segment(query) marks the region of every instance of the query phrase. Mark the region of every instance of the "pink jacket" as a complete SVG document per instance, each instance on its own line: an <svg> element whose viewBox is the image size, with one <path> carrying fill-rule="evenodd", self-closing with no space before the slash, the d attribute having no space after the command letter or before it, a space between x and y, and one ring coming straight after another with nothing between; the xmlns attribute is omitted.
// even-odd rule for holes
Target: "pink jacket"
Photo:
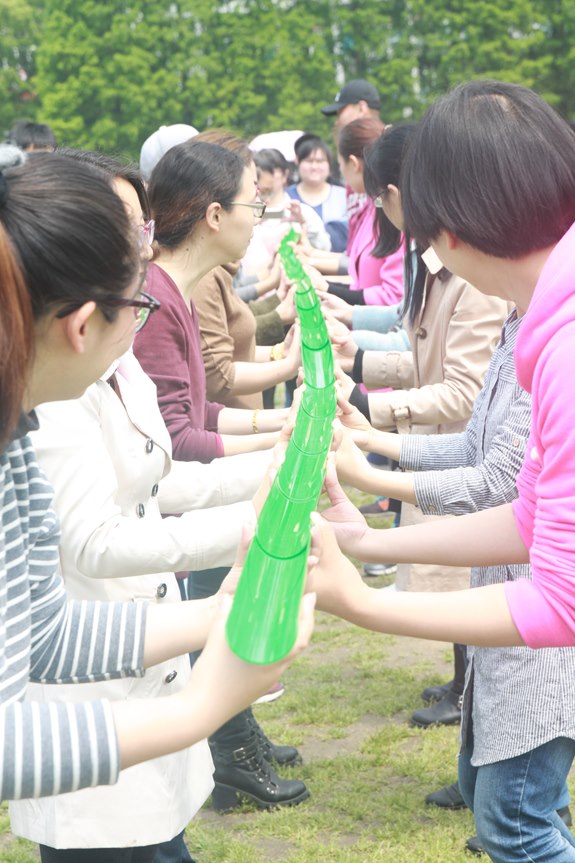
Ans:
<svg viewBox="0 0 575 863"><path fill-rule="evenodd" d="M573 386L573 363L575 339L575 223L557 245L544 266L517 339L515 357L519 383L532 395L532 429L523 466L517 481L519 496L512 506L520 534L530 553L533 581L522 580L506 583L506 596L513 619L523 639L530 647L575 646L575 402Z"/></svg>
<svg viewBox="0 0 575 863"><path fill-rule="evenodd" d="M371 199L367 198L363 208L350 219L350 233L347 251L349 262L349 273L351 277L351 288L363 290L366 305L392 305L397 303L403 298L403 268L404 248L403 244L395 253L383 259L373 257L370 253L375 245L374 222L375 208Z"/></svg>

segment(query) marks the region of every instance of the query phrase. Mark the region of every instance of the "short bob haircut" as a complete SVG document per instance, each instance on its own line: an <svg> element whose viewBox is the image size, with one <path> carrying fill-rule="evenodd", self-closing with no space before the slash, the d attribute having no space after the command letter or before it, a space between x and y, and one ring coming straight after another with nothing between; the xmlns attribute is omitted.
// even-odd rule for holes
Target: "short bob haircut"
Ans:
<svg viewBox="0 0 575 863"><path fill-rule="evenodd" d="M557 243L575 220L575 135L567 123L533 91L522 86L491 80L479 80L460 85L431 106L420 123L406 156L400 184L405 222L409 232L426 245L446 229L469 245L491 256L513 259Z"/></svg>
<svg viewBox="0 0 575 863"><path fill-rule="evenodd" d="M310 133L305 133L296 140L294 146L295 157L298 164L303 161L309 158L314 152L319 151L323 153L331 166L333 161L332 153L329 147L320 137Z"/></svg>
<svg viewBox="0 0 575 863"><path fill-rule="evenodd" d="M292 165L283 155L280 151L274 148L266 148L254 153L253 157L258 171L268 172L273 174L275 170L280 170L288 178L292 169Z"/></svg>
<svg viewBox="0 0 575 863"><path fill-rule="evenodd" d="M198 141L194 138L170 149L159 161L151 175L148 191L150 201L151 215L155 220L155 237L158 244L168 248L177 248L188 238L196 226L202 221L210 204L216 201L228 212L241 187L245 163L239 155L220 145Z"/></svg>

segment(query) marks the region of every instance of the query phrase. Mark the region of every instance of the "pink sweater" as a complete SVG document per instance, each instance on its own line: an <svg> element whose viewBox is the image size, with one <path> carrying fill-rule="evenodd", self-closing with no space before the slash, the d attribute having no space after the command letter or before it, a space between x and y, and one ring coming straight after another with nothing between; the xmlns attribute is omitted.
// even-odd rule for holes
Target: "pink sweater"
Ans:
<svg viewBox="0 0 575 863"><path fill-rule="evenodd" d="M403 244L395 253L385 258L375 258L370 253L375 246L374 221L375 208L371 199L367 198L363 208L353 215L350 221L350 232L347 253L349 260L349 273L351 277L351 288L363 290L366 305L394 305L403 299L403 268L404 248Z"/></svg>
<svg viewBox="0 0 575 863"><path fill-rule="evenodd" d="M517 481L519 496L512 506L520 534L530 553L534 581L521 580L505 584L506 597L514 621L524 641L531 647L575 646L575 392L573 387L575 347L575 223L557 245L544 266L517 339L515 359L519 383L532 395L532 429L523 466Z"/></svg>

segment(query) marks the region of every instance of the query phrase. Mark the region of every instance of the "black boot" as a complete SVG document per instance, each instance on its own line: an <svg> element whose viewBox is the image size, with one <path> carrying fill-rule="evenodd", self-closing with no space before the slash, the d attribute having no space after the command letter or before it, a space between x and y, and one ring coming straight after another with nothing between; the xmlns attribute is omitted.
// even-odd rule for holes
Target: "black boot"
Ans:
<svg viewBox="0 0 575 863"><path fill-rule="evenodd" d="M461 696L450 690L441 701L437 702L428 708L424 708L413 713L411 719L411 724L421 727L427 727L433 725L454 725L459 723L461 719L461 708L460 704Z"/></svg>
<svg viewBox="0 0 575 863"><path fill-rule="evenodd" d="M254 733L245 745L235 749L210 741L210 745L215 768L214 775L215 787L212 793L212 800L215 810L222 812L229 811L239 805L241 796L249 798L260 808L269 809L281 806L296 805L309 797L309 792L304 783L298 780L285 780L278 777L264 756Z"/></svg>
<svg viewBox="0 0 575 863"><path fill-rule="evenodd" d="M460 792L458 782L452 784L429 794L425 798L425 804L434 805L443 808L456 810L466 808L466 804Z"/></svg>
<svg viewBox="0 0 575 863"><path fill-rule="evenodd" d="M422 691L420 696L424 703L428 704L440 701L452 687L454 681L450 681L441 685L427 687Z"/></svg>
<svg viewBox="0 0 575 863"><path fill-rule="evenodd" d="M253 714L252 710L248 708L247 716L250 726L255 735L264 757L270 763L275 763L280 766L286 767L302 763L302 757L296 748L292 746L274 744L267 736L261 727Z"/></svg>

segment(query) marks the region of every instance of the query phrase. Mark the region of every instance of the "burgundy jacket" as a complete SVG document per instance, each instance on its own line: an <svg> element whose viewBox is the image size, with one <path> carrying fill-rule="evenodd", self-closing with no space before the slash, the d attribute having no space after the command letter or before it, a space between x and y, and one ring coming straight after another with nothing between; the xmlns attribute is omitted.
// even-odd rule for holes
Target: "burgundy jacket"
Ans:
<svg viewBox="0 0 575 863"><path fill-rule="evenodd" d="M206 401L206 380L197 315L193 303L188 306L174 282L158 265L150 264L147 276L147 291L161 302L161 308L153 314L135 340L134 351L143 368L156 384L160 410L171 437L174 458L180 460L196 460L206 463L224 454L221 436L216 432L219 412L224 408L222 404Z"/></svg>

